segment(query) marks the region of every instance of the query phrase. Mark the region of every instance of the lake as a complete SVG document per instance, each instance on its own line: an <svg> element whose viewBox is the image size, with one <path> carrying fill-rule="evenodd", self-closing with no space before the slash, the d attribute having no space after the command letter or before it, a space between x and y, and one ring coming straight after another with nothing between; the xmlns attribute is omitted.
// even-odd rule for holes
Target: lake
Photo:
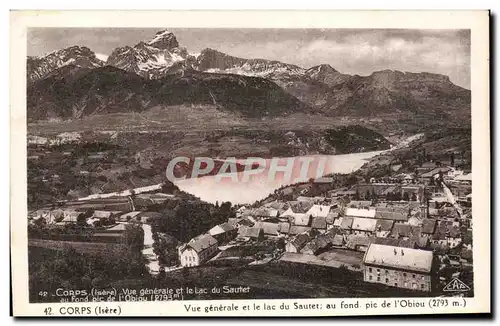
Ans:
<svg viewBox="0 0 500 326"><path fill-rule="evenodd" d="M373 151L369 152L338 155L315 155L281 158L274 166L284 166L288 163L291 167L289 174L273 170L271 160L266 158L266 164L258 174L245 176L245 172L227 173L217 176L208 176L197 178L181 180L174 182L180 189L196 196L203 200L211 203L229 201L233 204L248 204L263 199L280 187L309 180L311 178L316 178L333 173L347 174L356 171L371 158L385 151ZM307 169L302 169L305 161L310 162ZM245 163L239 159L237 163Z"/></svg>
<svg viewBox="0 0 500 326"><path fill-rule="evenodd" d="M370 159L382 153L405 147L409 145L410 143L423 137L423 134L415 134L401 141L396 145L387 150L337 155L314 155L285 158L280 158L279 165L285 165L288 161L293 163L291 175L287 177L284 173L272 174L270 179L270 159L265 160L267 164L261 173L245 178L244 176L245 172L226 173L221 176L209 176L193 179L187 179L176 181L175 184L182 190L198 197L203 200L211 203L229 201L233 204L250 204L263 199L280 187L296 183L302 181L306 181L310 178L316 178L333 173L347 174L357 170ZM307 174L301 174L301 161L306 160L311 161ZM319 172L317 166L323 167ZM237 160L238 163L245 163L241 160Z"/></svg>

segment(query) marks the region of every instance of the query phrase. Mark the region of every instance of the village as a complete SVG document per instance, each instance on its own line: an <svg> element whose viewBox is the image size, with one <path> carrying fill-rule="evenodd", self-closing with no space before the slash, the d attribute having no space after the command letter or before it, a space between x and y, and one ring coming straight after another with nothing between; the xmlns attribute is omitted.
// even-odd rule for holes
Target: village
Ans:
<svg viewBox="0 0 500 326"><path fill-rule="evenodd" d="M149 274L156 276L185 268L194 268L214 262L246 259L250 266L281 262L348 270L355 273L362 281L407 291L440 293L451 280L458 279L465 284L472 280L472 194L471 173L436 162L425 162L414 169L414 173L401 173L382 178L371 178L365 182L356 182L353 186L333 189L333 179L328 177L319 178L303 184L285 187L276 191L274 195L253 205L232 207L227 219L215 225L209 224L206 230L183 242L159 226L165 217L160 208L179 200L175 195L162 192L161 185L146 187L120 193L96 195L65 203L64 207L39 210L30 213L29 222L33 229L41 225L53 236L41 235L33 231L29 235L30 245L50 246L50 239L71 243L119 243L128 225L141 226L144 235L142 252ZM76 225L84 226L85 230L91 230L90 235L74 230Z"/></svg>

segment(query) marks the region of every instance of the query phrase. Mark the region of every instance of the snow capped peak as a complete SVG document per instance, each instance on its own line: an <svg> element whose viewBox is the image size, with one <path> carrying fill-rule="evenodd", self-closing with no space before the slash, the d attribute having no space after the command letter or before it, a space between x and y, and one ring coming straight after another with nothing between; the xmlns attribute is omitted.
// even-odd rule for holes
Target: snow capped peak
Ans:
<svg viewBox="0 0 500 326"><path fill-rule="evenodd" d="M96 57L100 60L106 62L109 56L106 54L100 53L96 53Z"/></svg>
<svg viewBox="0 0 500 326"><path fill-rule="evenodd" d="M179 46L178 42L174 34L171 32L165 29L166 30L158 31L155 35L147 44L154 47L162 49L170 50Z"/></svg>
<svg viewBox="0 0 500 326"><path fill-rule="evenodd" d="M48 75L55 70L68 65L72 65L83 68L94 68L103 66L104 62L99 59L94 52L87 47L83 46L73 46L66 48L57 50L42 56L29 59L27 63L28 80L31 82L41 79Z"/></svg>

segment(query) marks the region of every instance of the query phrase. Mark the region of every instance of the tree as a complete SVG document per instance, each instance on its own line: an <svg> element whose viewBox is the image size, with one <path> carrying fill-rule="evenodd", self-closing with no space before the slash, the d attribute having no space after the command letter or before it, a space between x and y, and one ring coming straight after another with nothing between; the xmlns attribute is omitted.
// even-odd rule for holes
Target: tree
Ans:
<svg viewBox="0 0 500 326"><path fill-rule="evenodd" d="M85 215L85 214L82 213L77 216L77 225L82 226L82 227L87 225L86 221L87 219Z"/></svg>
<svg viewBox="0 0 500 326"><path fill-rule="evenodd" d="M359 190L357 189L356 189L354 197L355 200L359 200L360 198Z"/></svg>

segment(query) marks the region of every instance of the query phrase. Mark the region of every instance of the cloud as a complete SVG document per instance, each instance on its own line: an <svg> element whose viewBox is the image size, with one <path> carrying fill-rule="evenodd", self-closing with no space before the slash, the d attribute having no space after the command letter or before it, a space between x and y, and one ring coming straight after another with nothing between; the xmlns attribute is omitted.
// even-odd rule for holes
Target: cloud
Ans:
<svg viewBox="0 0 500 326"><path fill-rule="evenodd" d="M268 58L296 64L305 68L324 63L329 64L341 72L350 74L369 75L375 71L387 69L414 72L428 72L442 74L450 76L451 81L463 87L470 88L470 44L460 37L456 37L456 33L447 32L443 34L436 32L421 33L387 32L374 30L341 35L343 37L334 37L303 41L291 40L275 41L246 44L242 43L227 48L228 53L236 56Z"/></svg>

